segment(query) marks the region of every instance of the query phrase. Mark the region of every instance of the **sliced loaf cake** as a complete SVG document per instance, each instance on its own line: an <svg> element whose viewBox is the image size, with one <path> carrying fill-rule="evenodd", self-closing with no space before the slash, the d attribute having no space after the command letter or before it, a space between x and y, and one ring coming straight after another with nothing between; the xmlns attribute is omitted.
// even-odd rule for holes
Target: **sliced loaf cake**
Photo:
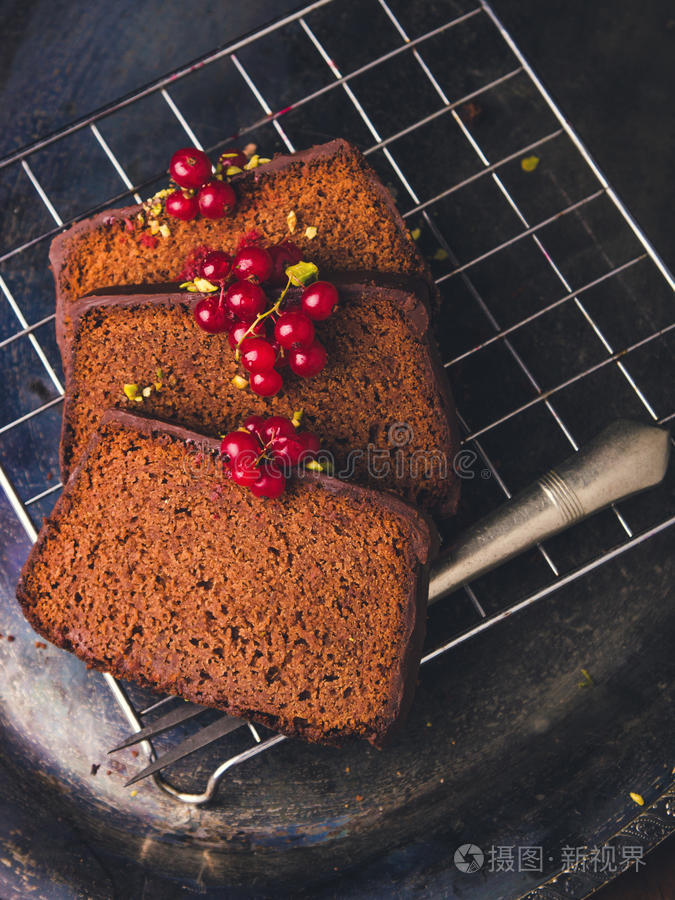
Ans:
<svg viewBox="0 0 675 900"><path fill-rule="evenodd" d="M293 480L283 497L265 501L223 477L217 455L218 441L159 422L115 411L107 413L44 527L22 571L16 594L29 621L41 635L100 670L315 741L336 742L354 734L380 746L402 719L412 699L423 639L429 560L437 545L433 529L421 514L393 497L308 473Z"/></svg>
<svg viewBox="0 0 675 900"><path fill-rule="evenodd" d="M160 211L154 217L163 230L153 233L138 221L139 206L110 210L76 224L52 240L50 260L56 284L57 320L68 320L72 302L94 290L117 285L162 283L177 280L188 252L202 245L232 253L243 236L254 232L268 245L289 238L289 212L294 214L296 222L290 239L321 268L348 270L362 269L421 276L431 282L429 272L389 194L358 150L344 140L336 140L295 154L277 157L258 168L233 176L232 183L239 199L233 215L220 219L199 218L183 222Z"/></svg>
<svg viewBox="0 0 675 900"><path fill-rule="evenodd" d="M320 332L329 355L325 370L306 380L285 370L283 391L269 399L235 387L231 379L240 370L225 334L210 335L198 328L191 311L202 295L159 286L153 291L104 293L83 299L72 305L73 341L63 340L67 388L61 450L64 479L84 449L104 410L113 407L142 412L215 435L228 431L251 413L290 415L302 408L306 426L320 433L324 447L332 454L337 475L377 488L386 488L443 516L454 512L460 486L452 464L459 440L447 380L429 336L429 317L425 282L361 274L331 277L339 289L340 305ZM127 399L123 385L150 386L147 398ZM289 302L299 291L291 289Z"/></svg>

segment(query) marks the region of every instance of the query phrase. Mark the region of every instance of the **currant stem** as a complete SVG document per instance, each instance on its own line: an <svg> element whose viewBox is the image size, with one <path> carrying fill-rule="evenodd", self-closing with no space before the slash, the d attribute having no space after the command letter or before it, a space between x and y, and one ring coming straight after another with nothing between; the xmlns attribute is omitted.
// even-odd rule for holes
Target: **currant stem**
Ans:
<svg viewBox="0 0 675 900"><path fill-rule="evenodd" d="M291 285L292 281L290 275L285 287L278 299L272 307L264 312L259 314L251 324L238 342L235 353L235 357L238 361L240 357L240 347L243 342L265 318L275 313L279 312L281 304Z"/></svg>
<svg viewBox="0 0 675 900"><path fill-rule="evenodd" d="M271 447L272 441L271 441L264 445L260 454L257 458L254 465L258 467L261 461L268 458L267 455L269 448Z"/></svg>
<svg viewBox="0 0 675 900"><path fill-rule="evenodd" d="M278 426L273 435L268 442L262 445L262 449L260 454L256 460L255 464L256 468L262 460L269 457L266 456L271 448L273 444L279 436L279 430Z"/></svg>

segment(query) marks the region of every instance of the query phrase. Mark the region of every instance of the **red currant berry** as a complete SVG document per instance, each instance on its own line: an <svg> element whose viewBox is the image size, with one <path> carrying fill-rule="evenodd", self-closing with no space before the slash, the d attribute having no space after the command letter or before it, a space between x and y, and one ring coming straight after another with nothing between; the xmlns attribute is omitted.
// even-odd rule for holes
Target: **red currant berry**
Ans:
<svg viewBox="0 0 675 900"><path fill-rule="evenodd" d="M283 473L273 466L264 465L260 469L257 481L251 487L252 493L256 496L271 499L277 498L284 492L286 485L286 479Z"/></svg>
<svg viewBox="0 0 675 900"><path fill-rule="evenodd" d="M237 349L240 342L246 337L254 337L264 336L264 323L262 322L255 326L249 334L251 323L241 322L237 322L230 328L228 337L230 345L233 350Z"/></svg>
<svg viewBox="0 0 675 900"><path fill-rule="evenodd" d="M217 297L213 296L207 296L198 301L194 308L193 313L195 319L198 325L205 331L212 334L224 332L228 330L231 324L231 318L229 313L224 304L220 304Z"/></svg>
<svg viewBox="0 0 675 900"><path fill-rule="evenodd" d="M213 180L201 187L197 196L200 214L207 218L220 218L225 216L233 210L236 204L236 195L229 183Z"/></svg>
<svg viewBox="0 0 675 900"><path fill-rule="evenodd" d="M267 443L281 437L294 437L296 433L296 429L290 419L282 416L271 416L265 420L261 434L263 441Z"/></svg>
<svg viewBox="0 0 675 900"><path fill-rule="evenodd" d="M292 371L297 375L304 377L311 377L319 373L325 366L327 355L325 348L319 342L315 341L309 348L303 348L293 349L289 351L289 364Z"/></svg>
<svg viewBox="0 0 675 900"><path fill-rule="evenodd" d="M268 252L272 260L273 266L270 282L276 286L285 285L287 278L285 274L286 268L300 262L302 258L302 252L294 243L287 241L269 248Z"/></svg>
<svg viewBox="0 0 675 900"><path fill-rule="evenodd" d="M303 449L300 461L304 462L315 457L321 448L320 440L315 433L308 431L301 431L296 434L296 440L301 443Z"/></svg>
<svg viewBox="0 0 675 900"><path fill-rule="evenodd" d="M200 276L212 282L216 282L225 280L230 272L231 264L231 259L225 252L216 250L209 253L204 259L200 268Z"/></svg>
<svg viewBox="0 0 675 900"><path fill-rule="evenodd" d="M208 156L202 151L196 148L184 148L175 152L170 160L169 174L178 185L185 188L199 188L211 178L212 168Z"/></svg>
<svg viewBox="0 0 675 900"><path fill-rule="evenodd" d="M247 281L235 281L227 290L225 294L226 304L233 314L243 322L253 322L258 315L264 311L267 305L267 297L260 286Z"/></svg>
<svg viewBox="0 0 675 900"><path fill-rule="evenodd" d="M248 158L242 150L235 148L229 148L220 154L218 160L224 172L226 172L229 167L237 167L243 169L248 162Z"/></svg>
<svg viewBox="0 0 675 900"><path fill-rule="evenodd" d="M250 467L254 466L260 454L261 450L260 443L257 437L248 431L234 431L227 434L223 439L220 446L221 455L228 457L231 462L246 467Z"/></svg>
<svg viewBox="0 0 675 900"><path fill-rule="evenodd" d="M282 347L286 349L310 347L314 339L314 327L311 320L304 313L297 311L289 311L281 314L275 326L275 338Z"/></svg>
<svg viewBox="0 0 675 900"><path fill-rule="evenodd" d="M184 221L188 221L194 219L199 210L198 202L196 198L187 196L180 190L176 190L166 198L165 205L165 209L168 215Z"/></svg>
<svg viewBox="0 0 675 900"><path fill-rule="evenodd" d="M327 319L335 309L338 303L338 292L334 285L328 282L322 281L317 281L306 288L303 292L301 300L302 309L305 314L315 321L319 321Z"/></svg>
<svg viewBox="0 0 675 900"><path fill-rule="evenodd" d="M280 465L291 468L297 466L305 450L303 443L296 435L292 436L282 436L273 441L270 449L275 458L279 460Z"/></svg>
<svg viewBox="0 0 675 900"><path fill-rule="evenodd" d="M275 367L281 369L288 365L288 361L286 357L282 347L275 339L272 339L269 341L275 352L276 356L276 360Z"/></svg>
<svg viewBox="0 0 675 900"><path fill-rule="evenodd" d="M204 261L208 255L212 252L211 248L206 245L198 245L189 252L184 261L183 266L176 280L179 282L187 281L191 281L198 277L201 277L201 268Z"/></svg>
<svg viewBox="0 0 675 900"><path fill-rule="evenodd" d="M243 427L247 429L251 433L257 437L264 443L262 436L262 430L265 424L265 420L263 416L257 415L250 415L243 423Z"/></svg>
<svg viewBox="0 0 675 900"><path fill-rule="evenodd" d="M242 279L249 278L255 278L260 282L267 281L272 272L273 264L269 252L263 248L255 246L249 246L238 251L233 262L233 270L238 277Z"/></svg>
<svg viewBox="0 0 675 900"><path fill-rule="evenodd" d="M243 463L237 461L232 464L231 471L231 477L234 482L242 486L251 488L257 481L260 474L260 470L257 466Z"/></svg>
<svg viewBox="0 0 675 900"><path fill-rule="evenodd" d="M266 371L253 373L250 378L250 386L252 391L257 394L265 397L275 395L281 389L283 381L281 375L274 369Z"/></svg>
<svg viewBox="0 0 675 900"><path fill-rule="evenodd" d="M241 361L244 368L251 373L268 371L273 368L276 361L276 354L270 343L263 338L257 337L249 337L244 340L241 346Z"/></svg>

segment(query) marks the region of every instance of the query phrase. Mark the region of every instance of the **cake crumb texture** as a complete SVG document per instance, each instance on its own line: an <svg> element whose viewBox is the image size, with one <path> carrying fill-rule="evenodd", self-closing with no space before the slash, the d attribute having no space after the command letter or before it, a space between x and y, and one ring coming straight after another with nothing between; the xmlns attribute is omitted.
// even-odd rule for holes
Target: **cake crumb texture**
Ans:
<svg viewBox="0 0 675 900"><path fill-rule="evenodd" d="M280 499L266 502L221 477L212 453L196 455L197 447L160 430L140 430L112 416L101 428L43 530L23 571L17 594L28 619L43 637L75 654L97 669L312 740L336 742L351 734L381 743L409 704L421 652L430 536L426 524L413 510L374 493L337 485L332 479L294 480Z"/></svg>
<svg viewBox="0 0 675 900"><path fill-rule="evenodd" d="M335 141L314 155L280 158L289 160L280 167L259 168L233 181L238 198L235 214L217 221L201 217L187 223L165 215L159 217L169 226L170 236L152 241L154 248L142 242L143 230L135 224L136 207L114 210L106 218L92 220L92 225L58 237L53 245L59 252L51 254L58 291L67 303L100 288L119 285L171 282L177 280L187 253L199 244L233 253L242 237L255 231L266 246L289 238L288 215L294 211L298 224L290 239L321 268L348 270L363 269L428 276L427 268L389 198L360 152L344 141ZM308 239L306 228L316 229L316 239Z"/></svg>
<svg viewBox="0 0 675 900"><path fill-rule="evenodd" d="M90 308L78 318L72 346L72 366L66 366L68 392L62 443L64 480L107 408L141 408L144 413L217 435L236 428L250 414L293 416L294 410L304 410L303 427L316 431L341 472L376 489L390 489L407 500L444 515L453 512L459 485L451 464L457 441L449 416L449 397L440 365L434 369L424 327L426 309L413 293L372 285L341 287L339 309L317 331L329 354L325 370L308 380L286 371L283 391L269 399L235 387L231 379L241 371L225 335L209 335L198 327L190 310L198 295L174 295L173 300L146 298L133 306L101 303ZM146 385L155 381L158 368L162 374L162 387L138 404L127 399L122 388L126 384ZM413 307L423 319L421 332L412 327L405 312ZM403 441L396 429L404 428Z"/></svg>

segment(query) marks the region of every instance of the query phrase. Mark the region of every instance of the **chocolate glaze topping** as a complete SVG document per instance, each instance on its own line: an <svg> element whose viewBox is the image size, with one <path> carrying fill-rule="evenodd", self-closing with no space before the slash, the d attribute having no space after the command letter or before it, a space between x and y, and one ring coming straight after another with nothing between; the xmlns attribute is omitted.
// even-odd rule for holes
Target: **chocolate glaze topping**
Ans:
<svg viewBox="0 0 675 900"><path fill-rule="evenodd" d="M429 328L429 290L424 279L362 271L349 273L327 272L324 277L336 284L343 295L356 297L370 285L390 288L390 299L400 307L411 331L421 342L428 361L434 387L441 399L442 408L449 427L450 446L446 449L451 462L459 447L459 430L453 401L447 377ZM101 291L78 300L71 306L73 343L77 340L78 326L83 316L92 308L109 307L132 308L147 305L167 306L184 305L192 308L205 294L178 290L178 285L131 286L121 287L111 291ZM65 472L73 405L73 357L71 341L65 337L62 322L57 321L57 339L61 351L66 380L66 395L62 425L60 456L62 468ZM449 473L447 499L440 510L443 515L451 515L455 510L459 495L459 482L453 470ZM300 292L300 288L290 288L290 297Z"/></svg>
<svg viewBox="0 0 675 900"><path fill-rule="evenodd" d="M417 509L385 492L376 492L317 473L302 473L302 480L313 490L347 495L367 504L381 507L409 523L414 552L419 562L418 571L410 576L408 599L406 606L404 649L396 681L380 731L368 739L379 748L386 744L401 725L412 702L424 637L429 570L429 565L438 552L438 536L431 520ZM16 592L17 598L28 620L38 633L66 649L71 649L68 640L46 629L35 610L28 583L31 570L38 560L48 537L58 531L60 517L69 510L81 475L90 457L110 425L133 430L142 435L180 441L216 455L219 450L219 440L160 420L111 409L103 415L99 429L91 438L86 450L74 468L54 509L44 524L22 570ZM289 734L299 734L310 739L331 743L341 743L341 736L322 734L318 729L306 728L302 731L284 730ZM264 715L251 715L253 719L274 728L275 722ZM247 715L251 712L229 705L226 710L233 716ZM87 662L95 664L94 659L87 658ZM128 674L120 669L118 674ZM87 652L79 652L84 658Z"/></svg>

